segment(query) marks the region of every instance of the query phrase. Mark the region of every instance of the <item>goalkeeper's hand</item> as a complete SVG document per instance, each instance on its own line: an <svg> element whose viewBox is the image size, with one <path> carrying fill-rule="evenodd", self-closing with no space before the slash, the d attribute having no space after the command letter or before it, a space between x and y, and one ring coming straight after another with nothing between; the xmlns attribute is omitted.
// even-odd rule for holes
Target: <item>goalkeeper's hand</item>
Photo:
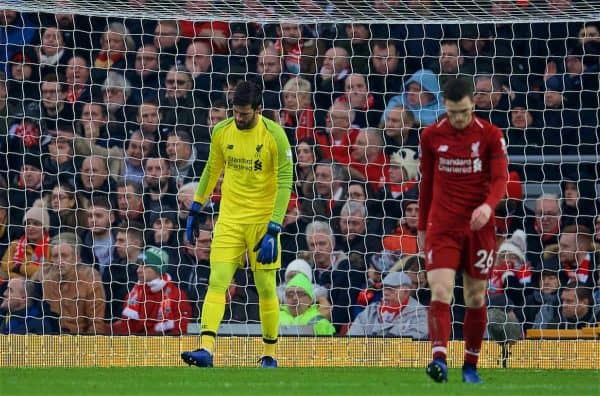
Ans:
<svg viewBox="0 0 600 396"><path fill-rule="evenodd" d="M271 221L268 225L267 232L261 239L254 248L254 252L258 251L257 260L260 263L264 264L268 264L272 263L276 261L278 257L278 236L281 231L281 226L276 223Z"/></svg>
<svg viewBox="0 0 600 396"><path fill-rule="evenodd" d="M186 225L186 235L187 239L191 245L195 245L195 240L198 234L199 230L200 221L202 205L198 202L194 201L189 209Z"/></svg>

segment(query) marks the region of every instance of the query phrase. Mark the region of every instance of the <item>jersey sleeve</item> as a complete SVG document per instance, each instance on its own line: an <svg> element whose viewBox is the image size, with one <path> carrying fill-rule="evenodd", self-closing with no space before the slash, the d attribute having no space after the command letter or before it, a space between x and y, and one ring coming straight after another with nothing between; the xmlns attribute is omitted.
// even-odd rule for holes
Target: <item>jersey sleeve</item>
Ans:
<svg viewBox="0 0 600 396"><path fill-rule="evenodd" d="M420 155L420 165L421 178L419 186L419 201L418 230L426 230L427 226L427 222L431 205L433 192L434 160L434 156L429 141L429 134L426 129L422 134L419 147Z"/></svg>
<svg viewBox="0 0 600 396"><path fill-rule="evenodd" d="M489 152L490 174L490 185L488 194L486 198L485 203L487 204L494 210L498 203L505 195L508 178L508 161L505 141L501 131L497 128L493 127L490 139L488 154Z"/></svg>
<svg viewBox="0 0 600 396"><path fill-rule="evenodd" d="M225 120L218 124L214 127L210 145L208 160L200 178L198 187L194 196L194 201L198 202L204 205L212 192L224 168L224 158L222 150L221 140L223 135L222 131Z"/></svg>
<svg viewBox="0 0 600 396"><path fill-rule="evenodd" d="M273 134L276 146L276 152L274 153L277 183L277 189L275 199L274 208L271 221L282 224L284 217L286 213L291 193L293 181L293 168L291 148L288 140L282 128L277 125L278 131Z"/></svg>

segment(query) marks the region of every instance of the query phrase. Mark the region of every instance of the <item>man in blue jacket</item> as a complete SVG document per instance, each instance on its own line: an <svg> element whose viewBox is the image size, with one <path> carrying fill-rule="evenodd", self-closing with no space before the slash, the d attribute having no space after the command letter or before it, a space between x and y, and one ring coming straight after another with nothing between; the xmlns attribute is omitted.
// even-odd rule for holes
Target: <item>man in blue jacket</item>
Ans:
<svg viewBox="0 0 600 396"><path fill-rule="evenodd" d="M52 317L49 307L40 299L41 293L36 293L37 285L20 277L13 277L8 281L8 285L4 293L2 302L0 305L0 334L46 334L57 333L58 328L56 319Z"/></svg>

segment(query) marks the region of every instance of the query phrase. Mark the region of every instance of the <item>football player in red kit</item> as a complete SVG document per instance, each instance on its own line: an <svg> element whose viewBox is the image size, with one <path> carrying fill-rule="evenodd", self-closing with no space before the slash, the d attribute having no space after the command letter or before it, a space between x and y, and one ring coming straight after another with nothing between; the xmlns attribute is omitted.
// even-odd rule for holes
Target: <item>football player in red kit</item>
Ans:
<svg viewBox="0 0 600 396"><path fill-rule="evenodd" d="M428 281L432 294L428 320L433 359L427 368L427 374L437 382L446 382L448 369L446 364L447 346L451 330L451 317L450 304L452 299L456 272L462 269L466 310L464 322L465 355L462 374L464 382L481 383L476 367L487 321L486 300L487 279L494 261L495 237L493 210L505 193L507 181L507 157L505 143L500 129L473 114L474 103L472 85L464 79L451 79L444 87L444 103L446 107L446 116L422 131L420 142L421 162L421 174L419 205L418 241L425 254Z"/></svg>

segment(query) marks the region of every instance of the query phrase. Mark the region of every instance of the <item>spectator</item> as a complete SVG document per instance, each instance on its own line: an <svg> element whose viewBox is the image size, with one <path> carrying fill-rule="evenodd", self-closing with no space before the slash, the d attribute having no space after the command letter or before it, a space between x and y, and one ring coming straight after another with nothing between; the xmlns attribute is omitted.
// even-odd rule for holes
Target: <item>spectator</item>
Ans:
<svg viewBox="0 0 600 396"><path fill-rule="evenodd" d="M433 72L439 75L440 85L442 88L448 80L455 77L460 77L471 78L475 73L474 64L469 62L465 63L465 58L461 53L459 43L454 40L444 40L440 42L439 56L429 67ZM481 72L478 68L477 71Z"/></svg>
<svg viewBox="0 0 600 396"><path fill-rule="evenodd" d="M80 255L80 243L76 235L72 233L60 233L50 241L51 258L33 278L42 282L43 298L49 305L51 310L59 319L61 334L85 335L101 335L105 333L105 297L100 274L90 266L81 264Z"/></svg>
<svg viewBox="0 0 600 396"><path fill-rule="evenodd" d="M517 315L520 322L524 319L520 312L525 302L525 290L529 287L532 280L532 271L526 260L525 253L527 251L526 240L526 234L521 230L516 230L512 236L504 241L498 249L494 264L491 269L488 290L488 297L492 306L495 297L503 297L499 300L505 302L501 308L503 309L507 306L514 308L518 308Z"/></svg>
<svg viewBox="0 0 600 396"><path fill-rule="evenodd" d="M319 306L315 303L315 294L310 280L303 273L297 273L286 283L285 290L285 304L282 304L280 315L280 325L289 326L312 326L314 334L318 336L331 335L335 335L335 328L328 319L321 314L319 310Z"/></svg>
<svg viewBox="0 0 600 396"><path fill-rule="evenodd" d="M329 290L329 299L333 305L331 316L333 324L340 328L352 322L352 308L356 305L358 294L366 286L366 276L364 262L361 258L353 258L352 261L342 252L334 250L335 244L335 238L331 229L327 223L319 221L314 221L307 226L306 233L306 238L309 249L309 257L314 264L315 282Z"/></svg>
<svg viewBox="0 0 600 396"><path fill-rule="evenodd" d="M123 74L129 65L134 63L127 59L129 54L135 49L135 43L126 26L119 22L111 22L105 29L100 39L100 44L101 48L94 61L95 71L93 81L97 83L104 81L106 74L110 69Z"/></svg>
<svg viewBox="0 0 600 396"><path fill-rule="evenodd" d="M417 240L417 229L419 205L418 200L414 197L405 196L402 202L402 215L392 233L383 237L382 245L385 250L390 252L394 252L399 255L413 255L418 253Z"/></svg>
<svg viewBox="0 0 600 396"><path fill-rule="evenodd" d="M93 95L90 80L90 66L88 60L84 57L79 55L75 55L68 60L66 64L65 74L65 78L67 89L66 101L75 106L75 112L76 118L80 118L83 103L87 103L91 101Z"/></svg>
<svg viewBox="0 0 600 396"><path fill-rule="evenodd" d="M283 99L283 107L279 113L281 123L291 144L295 145L304 139L314 139L314 129L315 123L311 92L311 85L306 79L299 77L292 77L284 84L282 93Z"/></svg>
<svg viewBox="0 0 600 396"><path fill-rule="evenodd" d="M542 263L543 269L547 266L554 267L558 267L560 284L564 286L568 283L574 283L577 285L593 288L598 284L598 279L596 257L593 247L592 231L585 225L572 224L563 228L560 235L558 246L558 254L553 255Z"/></svg>
<svg viewBox="0 0 600 396"><path fill-rule="evenodd" d="M349 55L349 59L351 60L351 69L352 73L357 73L366 74L370 73L368 60L371 54L371 50L369 44L371 40L371 30L369 24L357 23L349 23L344 25L345 39L339 40L335 40L335 45L345 49Z"/></svg>
<svg viewBox="0 0 600 396"><path fill-rule="evenodd" d="M39 120L40 133L46 136L40 143L42 145L47 144L47 135L47 131L59 129L60 124L71 124L75 118L73 106L67 102L67 92L66 87L63 81L65 77L51 74L43 78L41 85L41 106L35 102L31 102L25 110L25 116Z"/></svg>
<svg viewBox="0 0 600 396"><path fill-rule="evenodd" d="M554 194L544 194L536 199L535 210L535 234L528 235L527 245L528 249L528 257L530 262L534 268L539 268L541 263L541 256L545 249L549 246L558 244L558 236L560 231L561 217L561 210L558 196Z"/></svg>
<svg viewBox="0 0 600 396"><path fill-rule="evenodd" d="M336 101L344 101L348 102L351 108L355 113L355 118L354 123L359 127L363 128L371 126L374 127L378 125L381 118L381 111L383 104L378 102L379 97L374 95L368 90L366 77L364 75L353 73L346 78L344 84L344 95L337 98Z"/></svg>
<svg viewBox="0 0 600 396"><path fill-rule="evenodd" d="M133 91L132 96L135 102L141 103L158 99L160 83L159 74L159 52L155 46L151 44L143 44L137 50L135 57L134 69L128 69L126 73L126 79L130 82Z"/></svg>
<svg viewBox="0 0 600 396"><path fill-rule="evenodd" d="M138 281L129 294L123 307L121 320L112 324L113 334L124 335L177 335L186 333L191 313L191 307L188 301L185 292L181 291L166 272L168 256L163 250L155 247L148 247L138 257L138 266L137 271Z"/></svg>
<svg viewBox="0 0 600 396"><path fill-rule="evenodd" d="M108 118L108 114L106 106L101 103L92 102L83 104L81 111L80 119L76 121L75 126L76 135L85 138L85 146L88 146L87 151L91 152L98 149L94 146L98 146L107 149L109 142L109 135L107 126ZM81 151L80 155L84 155L83 153L85 149L79 147L76 143L75 148L76 153Z"/></svg>
<svg viewBox="0 0 600 396"><path fill-rule="evenodd" d="M177 188L174 179L171 174L170 165L168 160L164 158L155 158L151 157L143 160L144 168L144 208L152 212L161 212L163 207L176 207L176 200Z"/></svg>
<svg viewBox="0 0 600 396"><path fill-rule="evenodd" d="M58 131L52 131L50 141L46 148L46 152L42 154L42 166L46 176L45 185L50 186L55 185L58 180L67 181L71 184L74 184L79 162L75 157L72 142L74 134L73 130L65 125Z"/></svg>
<svg viewBox="0 0 600 396"><path fill-rule="evenodd" d="M392 267L391 272L400 270L411 278L412 282L412 287L411 296L415 298L420 303L425 306L429 306L431 299L431 291L429 288L425 266L425 260L423 256L419 255L404 256L400 261L401 267L397 267L397 264Z"/></svg>
<svg viewBox="0 0 600 396"><path fill-rule="evenodd" d="M542 113L543 121L543 125L547 128L552 128L553 133L559 133L561 128L571 128L569 133L577 133L571 129L579 125L579 117L576 109L578 105L575 98L565 92L563 80L558 76L553 76L545 81L545 85L546 89L543 93L544 103L545 107ZM549 134L546 131L545 135ZM552 140L547 141L552 142Z"/></svg>
<svg viewBox="0 0 600 396"><path fill-rule="evenodd" d="M523 313L524 313L524 328L527 329L532 327L535 323L539 312L543 306L545 310L557 308L559 304L559 290L560 286L558 274L558 267L556 263L553 264L547 263L540 272L534 272L533 281L533 289L526 297Z"/></svg>
<svg viewBox="0 0 600 396"><path fill-rule="evenodd" d="M82 240L83 246L81 247L80 256L84 263L93 265L98 272L103 276L105 272L110 271L110 266L114 259L114 243L115 237L111 229L111 227L115 220L111 205L107 198L102 196L97 196L92 199L87 212L88 220L88 229L82 232Z"/></svg>
<svg viewBox="0 0 600 396"><path fill-rule="evenodd" d="M178 191L177 196L177 210L179 214L178 217L178 224L183 228L189 213L189 209L192 204L194 196L198 186L198 182L190 182L181 186Z"/></svg>
<svg viewBox="0 0 600 396"><path fill-rule="evenodd" d="M167 20L159 20L156 25L153 36L153 44L159 54L159 70L164 71L169 69L178 63L178 58L180 55L185 53L184 48L186 48L187 42L179 32L177 21Z"/></svg>
<svg viewBox="0 0 600 396"><path fill-rule="evenodd" d="M157 140L150 138L146 138L144 134L140 129L136 131L132 132L126 143L122 166L119 168L122 170L120 174L126 181L138 184L143 183L144 174L143 163L144 159L155 156L157 151L156 144ZM111 175L116 175L111 170Z"/></svg>
<svg viewBox="0 0 600 396"><path fill-rule="evenodd" d="M427 309L411 296L412 281L409 276L401 272L390 272L383 280L383 297L381 301L371 304L362 312L354 320L348 332L349 336L384 336L411 337L415 339L426 339L428 334Z"/></svg>
<svg viewBox="0 0 600 396"><path fill-rule="evenodd" d="M304 232L309 220L301 213L301 209L298 204L298 197L292 192L287 208L287 210L282 223L281 242L281 246L282 256L281 260L284 267L295 259L298 252L307 249L304 238L300 237Z"/></svg>
<svg viewBox="0 0 600 396"><path fill-rule="evenodd" d="M162 122L161 116L162 116L157 100L145 100L138 107L136 119L138 126L138 131L140 132L141 136L145 142L152 142L157 143L161 140L166 138L159 129ZM145 153L145 157L151 156L150 151ZM172 127L165 127L165 131L170 131Z"/></svg>
<svg viewBox="0 0 600 396"><path fill-rule="evenodd" d="M263 109L279 111L281 108L281 97L280 99L281 89L285 83L285 78L282 74L283 72L282 58L277 49L273 46L266 46L259 54L258 58L256 79L258 80L259 86L262 85L263 89Z"/></svg>
<svg viewBox="0 0 600 396"><path fill-rule="evenodd" d="M385 146L384 150L387 155L391 155L400 149L405 147L415 150L417 149L419 136L418 135L417 122L412 112L408 110L405 106L398 105L389 109L386 114L384 122L381 126L384 130L384 138Z"/></svg>
<svg viewBox="0 0 600 396"><path fill-rule="evenodd" d="M396 228L395 222L403 216L402 203L403 198L412 195L418 195L418 174L419 162L417 152L408 148L399 150L390 157L389 171L383 188L378 191L378 198L383 201L383 210L386 216L393 218L394 224L390 224L392 230ZM389 222L384 219L385 229L390 231Z"/></svg>
<svg viewBox="0 0 600 396"><path fill-rule="evenodd" d="M23 221L23 216L26 210L32 207L35 201L41 198L45 186L44 179L45 177L39 155L27 153L20 158L21 165L17 167L20 171L16 176L13 182L8 188L9 216L11 224L21 224Z"/></svg>
<svg viewBox="0 0 600 396"><path fill-rule="evenodd" d="M183 66L174 66L169 69L164 82L165 84L164 94L162 94L159 100L161 108L161 122L164 126L173 128L177 126L186 126L191 129L206 119L206 114L208 107L208 103L198 102L194 99L193 90L193 82L192 75Z"/></svg>
<svg viewBox="0 0 600 396"><path fill-rule="evenodd" d="M12 236L11 227L9 227L10 222L9 215L9 209L6 190L5 191L0 192L0 257L3 257L5 253L8 248ZM14 226L12 229L14 230Z"/></svg>
<svg viewBox="0 0 600 396"><path fill-rule="evenodd" d="M529 98L523 95L516 95L514 99L510 101L510 127L505 131L507 149L508 155L539 155L559 148L546 146L543 137L543 130L539 120L533 110L537 106L530 96ZM554 137L555 142L558 140ZM558 139L560 143L560 136Z"/></svg>
<svg viewBox="0 0 600 396"><path fill-rule="evenodd" d="M115 218L116 217L118 223L126 222L137 222L147 224L146 220L147 214L144 208L143 195L143 191L141 183L130 182L125 179L118 182L115 187L117 207Z"/></svg>
<svg viewBox="0 0 600 396"><path fill-rule="evenodd" d="M561 181L562 198L561 201L561 225L564 226L575 224L582 224L587 226L593 228L594 215L596 212L594 201L596 195L594 177L583 170L573 174L564 175Z"/></svg>
<svg viewBox="0 0 600 396"><path fill-rule="evenodd" d="M345 195L345 191L343 183L347 180L347 174L344 168L340 165L336 163L321 162L316 164L314 170L314 183L305 183L303 187L302 198L300 205L301 211L308 215L317 215L329 218L333 209L338 201L340 201Z"/></svg>
<svg viewBox="0 0 600 396"><path fill-rule="evenodd" d="M497 77L492 75L479 75L475 77L475 90L473 99L475 104L475 115L489 121L501 129L505 129L509 127L509 116L508 118L510 104L509 97L501 83Z"/></svg>
<svg viewBox="0 0 600 396"><path fill-rule="evenodd" d="M34 206L26 212L23 219L24 233L21 237L11 242L3 256L0 266L0 278L7 280L15 276L22 276L27 279L31 279L44 263L50 259L49 242L50 242L49 231L50 222L47 210L42 206Z"/></svg>
<svg viewBox="0 0 600 396"><path fill-rule="evenodd" d="M14 122L13 118L18 112L18 105L8 97L7 84L11 84L11 81L6 82L6 75L0 71L0 115L6 122L0 122L0 135L2 139L0 146L2 153L7 153L8 151L7 143L4 141L7 139L9 131L9 126ZM10 157L3 154L2 162L0 165L1 170L5 171L9 166L6 162Z"/></svg>
<svg viewBox="0 0 600 396"><path fill-rule="evenodd" d="M28 334L52 334L58 332L58 326L50 311L48 305L37 296L35 290L37 285L21 277L14 277L8 281L8 285L3 294L4 299L0 305L0 334L19 334L23 335Z"/></svg>
<svg viewBox="0 0 600 396"><path fill-rule="evenodd" d="M7 67L9 62L22 46L33 43L36 32L33 22L27 13L20 13L14 10L6 9L0 10L0 37L2 37L2 44L4 49L0 54L0 71L7 74L7 78L11 78L10 70Z"/></svg>
<svg viewBox="0 0 600 396"><path fill-rule="evenodd" d="M36 56L39 63L39 75L43 77L47 75L62 75L64 74L68 59L72 57L72 51L69 51L65 46L63 32L56 27L52 26L41 28L40 44L36 49Z"/></svg>
<svg viewBox="0 0 600 396"><path fill-rule="evenodd" d="M316 144L324 159L332 159L342 164L346 164L350 163L350 147L354 145L359 131L353 124L356 113L352 110L347 102L341 101L331 105L326 122L326 128L323 130L317 130L315 137Z"/></svg>
<svg viewBox="0 0 600 396"><path fill-rule="evenodd" d="M560 305L556 307L549 305L542 306L535 320L533 328L542 329L578 329L596 325L599 321L600 313L595 311L594 301L591 289L577 284L574 282L566 285L560 293Z"/></svg>
<svg viewBox="0 0 600 396"><path fill-rule="evenodd" d="M383 40L376 39L371 40L370 69L362 73L368 76L368 82L369 90L374 94L376 103L381 103L385 106L392 97L401 93L396 91L403 86L404 65L399 54L398 43L392 40Z"/></svg>
<svg viewBox="0 0 600 396"><path fill-rule="evenodd" d="M50 232L50 238L59 233L64 232L79 233L82 228L88 228L86 209L88 209L84 200L81 199L79 194L69 182L63 181L59 181L54 187L46 200L49 208Z"/></svg>
<svg viewBox="0 0 600 396"><path fill-rule="evenodd" d="M460 51L465 60L465 66L480 73L497 73L503 75L509 74L511 71L510 64L507 60L512 56L510 48L504 45L504 40L494 40L495 31L494 25L489 24L460 25Z"/></svg>
<svg viewBox="0 0 600 396"><path fill-rule="evenodd" d="M296 155L295 168L295 174L296 178L295 185L297 194L301 194L306 183L306 188L310 188L308 185L314 180L314 165L320 161L320 151L316 149L314 141L310 139L305 139L298 142L295 148Z"/></svg>
<svg viewBox="0 0 600 396"><path fill-rule="evenodd" d="M425 69L421 69L413 74L404 84L404 93L395 97L390 100L382 117L383 122L386 118L388 111L400 104L406 107L413 115L421 127L427 126L435 122L445 111L442 101L441 92L438 77L432 71Z"/></svg>
<svg viewBox="0 0 600 396"><path fill-rule="evenodd" d="M323 62L321 68L316 76L315 85L315 103L317 108L321 110L328 109L336 98L343 94L345 85L345 80L350 72L350 58L347 51L343 48L339 47L333 47L325 51ZM318 125L323 125L323 116L320 116Z"/></svg>
<svg viewBox="0 0 600 396"><path fill-rule="evenodd" d="M90 200L96 196L103 196L111 200L110 194L114 191L114 183L110 176L106 158L101 157L97 155L92 155L84 159L81 165L81 168L76 179L76 188L85 199Z"/></svg>
<svg viewBox="0 0 600 396"><path fill-rule="evenodd" d="M187 48L184 63L185 67L190 73L193 79L194 85L194 93L199 103L203 103L207 104L211 102L211 93L222 89L225 74L221 74L221 70L213 70L212 63L213 52L210 43L204 40L193 40Z"/></svg>
<svg viewBox="0 0 600 396"><path fill-rule="evenodd" d="M186 293L192 306L192 318L199 318L201 313L203 304L207 290L210 271L210 253L212 237L212 230L205 225L202 225L199 230L194 245L191 245L186 239L181 250L181 263L177 266L175 278L178 282L179 287Z"/></svg>
<svg viewBox="0 0 600 396"><path fill-rule="evenodd" d="M289 23L281 23L277 28L278 39L274 45L275 49L281 54L285 67L286 72L294 75L301 74L313 74L315 71L315 62L314 58L317 53L317 41L311 38L307 29L301 24Z"/></svg>
<svg viewBox="0 0 600 396"><path fill-rule="evenodd" d="M324 318L331 318L331 303L329 302L327 289L313 282L313 269L309 263L303 258L297 258L288 263L284 272L282 281L277 288L277 292L280 304L285 304L286 299L285 295L287 283L298 274L302 274L311 282L313 291L315 296L315 301L318 306L319 311Z"/></svg>
<svg viewBox="0 0 600 396"><path fill-rule="evenodd" d="M384 152L383 139L382 133L379 129L371 128L360 129L357 135L351 150L350 156L351 160L349 170L353 177L359 180L364 180L376 190L380 188L388 175L389 171L388 159Z"/></svg>
<svg viewBox="0 0 600 396"><path fill-rule="evenodd" d="M523 187L519 173L515 171L509 171L507 188L505 196L500 200L495 210L496 235L501 237L506 238L513 234L518 229L524 230L529 241L532 236L536 234L535 225L535 213L525 205L523 201Z"/></svg>
<svg viewBox="0 0 600 396"><path fill-rule="evenodd" d="M102 87L102 97L107 110L107 127L109 141L108 143L109 147L116 146L122 148L129 131L134 128L133 120L136 118L136 109L133 102L131 86L128 80L121 74L111 71L109 71Z"/></svg>
<svg viewBox="0 0 600 396"><path fill-rule="evenodd" d="M115 234L114 250L115 256L110 265L110 271L104 271L103 278L104 289L107 300L106 311L106 319L110 322L118 320L121 316L123 307L127 301L125 299L137 281L137 259L143 250L144 244L143 230L145 224L133 222L128 223L120 223Z"/></svg>
<svg viewBox="0 0 600 396"><path fill-rule="evenodd" d="M255 39L257 35L252 23L232 23L230 24L229 53L228 63L232 70L238 70L250 73L255 73L257 64L258 52L258 46Z"/></svg>
<svg viewBox="0 0 600 396"><path fill-rule="evenodd" d="M158 247L169 255L169 264L166 270L173 278L177 272L175 263L180 262L179 248L183 243L183 236L180 232L176 209L172 207L162 207L160 212L151 213L148 224L150 228L147 232L146 239L149 245Z"/></svg>
<svg viewBox="0 0 600 396"><path fill-rule="evenodd" d="M14 55L9 64L9 73L12 77L7 83L8 92L10 93L9 102L21 111L31 102L40 100L40 89L39 85L40 77L38 73L38 69L33 55L25 48L22 52Z"/></svg>
<svg viewBox="0 0 600 396"><path fill-rule="evenodd" d="M169 133L166 144L166 151L167 157L171 164L171 174L175 181L177 188L191 181L198 181L205 163L197 159L197 154L192 135L186 128L178 128Z"/></svg>

